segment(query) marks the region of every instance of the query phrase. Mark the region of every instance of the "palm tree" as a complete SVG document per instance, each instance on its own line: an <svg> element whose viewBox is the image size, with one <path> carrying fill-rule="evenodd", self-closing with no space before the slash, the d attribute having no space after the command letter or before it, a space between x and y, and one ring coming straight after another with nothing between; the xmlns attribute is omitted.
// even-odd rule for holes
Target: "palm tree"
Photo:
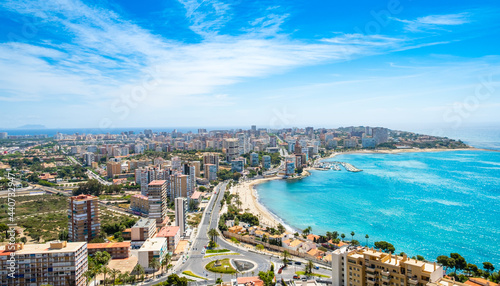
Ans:
<svg viewBox="0 0 500 286"><path fill-rule="evenodd" d="M305 235L307 235L311 233L312 232L312 228L313 227L309 226L303 230L302 233Z"/></svg>
<svg viewBox="0 0 500 286"><path fill-rule="evenodd" d="M133 271L134 273L134 277L138 275L144 275L145 271L143 267L141 266L143 265L138 264L134 267Z"/></svg>
<svg viewBox="0 0 500 286"><path fill-rule="evenodd" d="M352 241L355 234L354 230L353 232L352 230L350 234L352 238L351 241Z"/></svg>
<svg viewBox="0 0 500 286"><path fill-rule="evenodd" d="M117 269L111 269L110 272L110 276L112 277L113 285L114 286L116 281L116 277L121 273L121 271Z"/></svg>
<svg viewBox="0 0 500 286"><path fill-rule="evenodd" d="M341 234L342 242L344 240L345 236L345 234L343 233Z"/></svg>
<svg viewBox="0 0 500 286"><path fill-rule="evenodd" d="M288 259L290 256L289 252L286 250L284 250L282 254L283 258L283 262L285 266L288 262Z"/></svg>
<svg viewBox="0 0 500 286"><path fill-rule="evenodd" d="M326 232L326 236L328 239L329 240L333 239L332 238L332 233L329 231Z"/></svg>
<svg viewBox="0 0 500 286"><path fill-rule="evenodd" d="M85 274L83 274L86 279L86 285L88 286L91 280L94 276L94 271L92 270L88 270L83 273Z"/></svg>
<svg viewBox="0 0 500 286"><path fill-rule="evenodd" d="M312 274L314 267L314 262L313 264L312 260L308 260L308 261L305 268L305 273L308 274Z"/></svg>
<svg viewBox="0 0 500 286"><path fill-rule="evenodd" d="M216 229L213 228L208 231L209 238L210 236L211 241L216 242L216 239L218 235L218 233Z"/></svg>
<svg viewBox="0 0 500 286"><path fill-rule="evenodd" d="M162 274L163 276L163 272L165 268L169 266L172 257L170 253L168 252L166 252L163 257L161 264L162 268Z"/></svg>
<svg viewBox="0 0 500 286"><path fill-rule="evenodd" d="M106 276L108 272L109 274L110 270L106 265L103 265L100 269L100 274L101 272L104 276L103 279L104 277L103 282L104 280L103 285L106 285Z"/></svg>
<svg viewBox="0 0 500 286"><path fill-rule="evenodd" d="M368 244L369 235L367 234L365 235L366 241L366 248Z"/></svg>
<svg viewBox="0 0 500 286"><path fill-rule="evenodd" d="M160 263L157 259L153 257L150 261L149 265L152 269L153 267L153 277L154 279L154 274L159 267L160 267Z"/></svg>

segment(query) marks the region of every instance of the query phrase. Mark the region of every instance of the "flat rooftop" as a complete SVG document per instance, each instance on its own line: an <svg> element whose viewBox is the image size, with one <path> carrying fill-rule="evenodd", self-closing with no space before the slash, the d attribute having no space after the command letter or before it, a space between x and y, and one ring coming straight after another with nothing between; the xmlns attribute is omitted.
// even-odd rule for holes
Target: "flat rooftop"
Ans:
<svg viewBox="0 0 500 286"><path fill-rule="evenodd" d="M164 245L167 243L167 239L163 237L153 237L155 238L150 238L146 240L139 250L139 252L144 251L160 251L163 245Z"/></svg>
<svg viewBox="0 0 500 286"><path fill-rule="evenodd" d="M160 186L166 183L166 180L153 180L155 181L151 181L148 185L149 186Z"/></svg>
<svg viewBox="0 0 500 286"><path fill-rule="evenodd" d="M161 228L157 235L157 237L172 237L176 235L180 231L180 227L178 226L166 226L162 228Z"/></svg>
<svg viewBox="0 0 500 286"><path fill-rule="evenodd" d="M22 249L15 251L16 255L25 254L31 254L52 253L60 253L75 252L87 243L85 242L67 242L66 247L60 248L50 248L51 241L44 244L25 244ZM6 250L4 245L0 250L0 256L8 255L12 252Z"/></svg>
<svg viewBox="0 0 500 286"><path fill-rule="evenodd" d="M112 243L114 242L110 242L108 243L89 243L87 246L88 249L94 249L113 248L121 248L125 247L126 248L130 248L131 243L129 242L118 242Z"/></svg>
<svg viewBox="0 0 500 286"><path fill-rule="evenodd" d="M155 219L141 218L136 223L132 228L137 228L137 227L141 228L146 227L150 227L151 224L154 224L156 227L156 221Z"/></svg>

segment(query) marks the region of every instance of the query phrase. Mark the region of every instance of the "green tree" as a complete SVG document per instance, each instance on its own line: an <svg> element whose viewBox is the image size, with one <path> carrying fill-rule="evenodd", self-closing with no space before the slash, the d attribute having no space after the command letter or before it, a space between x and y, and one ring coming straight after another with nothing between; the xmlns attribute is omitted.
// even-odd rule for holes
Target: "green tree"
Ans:
<svg viewBox="0 0 500 286"><path fill-rule="evenodd" d="M160 263L157 258L154 257L150 260L149 265L152 269L153 267L153 275L152 275L154 278L154 274L160 267Z"/></svg>
<svg viewBox="0 0 500 286"><path fill-rule="evenodd" d="M308 260L308 261L305 267L305 274L312 274L313 272L314 266L314 262L313 264L312 260Z"/></svg>
<svg viewBox="0 0 500 286"><path fill-rule="evenodd" d="M355 234L354 230L353 232L352 230L351 233L350 232L352 239L351 239L352 241Z"/></svg>
<svg viewBox="0 0 500 286"><path fill-rule="evenodd" d="M214 242L215 244L216 242L216 240L219 234L218 233L216 229L213 228L208 231L208 235L210 238L210 240Z"/></svg>
<svg viewBox="0 0 500 286"><path fill-rule="evenodd" d="M416 259L420 261L424 261L425 259L423 256L419 255L418 256L417 254Z"/></svg>
<svg viewBox="0 0 500 286"><path fill-rule="evenodd" d="M305 228L302 232L304 235L308 235L312 232L312 228L313 227L309 226Z"/></svg>
<svg viewBox="0 0 500 286"><path fill-rule="evenodd" d="M68 230L63 230L59 233L58 238L59 240L63 241L67 241L69 237Z"/></svg>
<svg viewBox="0 0 500 286"><path fill-rule="evenodd" d="M111 259L111 255L108 252L104 251L97 251L94 255L94 259L98 265L106 265L109 261Z"/></svg>
<svg viewBox="0 0 500 286"><path fill-rule="evenodd" d="M495 268L492 263L488 262L483 262L483 267L486 271L493 272Z"/></svg>
<svg viewBox="0 0 500 286"><path fill-rule="evenodd" d="M140 275L142 278L145 273L145 271L143 267L139 263L137 264L136 265L133 270L134 276L134 277L138 275Z"/></svg>
<svg viewBox="0 0 500 286"><path fill-rule="evenodd" d="M110 271L110 270L106 265L102 265L100 269L100 273L104 274L103 275L104 286L105 284L106 286L106 276Z"/></svg>
<svg viewBox="0 0 500 286"><path fill-rule="evenodd" d="M346 237L344 233L341 234L342 241L344 241L345 237Z"/></svg>
<svg viewBox="0 0 500 286"><path fill-rule="evenodd" d="M112 278L113 286L115 285L117 276L121 273L121 271L117 269L111 269L109 273Z"/></svg>
<svg viewBox="0 0 500 286"><path fill-rule="evenodd" d="M279 223L277 227L277 228L279 232L279 234L283 234L286 230L284 226L280 223Z"/></svg>
<svg viewBox="0 0 500 286"><path fill-rule="evenodd" d="M368 242L369 236L368 234L365 235L366 243L366 248L368 246Z"/></svg>
<svg viewBox="0 0 500 286"><path fill-rule="evenodd" d="M169 267L170 263L170 262L172 258L171 254L168 252L166 252L163 257L161 264L162 270L162 276L164 272L164 269Z"/></svg>
<svg viewBox="0 0 500 286"><path fill-rule="evenodd" d="M376 248L380 249L385 252L388 253L390 252L393 253L395 252L395 248L391 243L384 241L377 241L379 242L375 242L374 244Z"/></svg>
<svg viewBox="0 0 500 286"><path fill-rule="evenodd" d="M260 251L264 250L264 246L261 244L257 244L256 246L256 250Z"/></svg>
<svg viewBox="0 0 500 286"><path fill-rule="evenodd" d="M283 260L283 264L286 265L289 261L290 254L289 253L287 250L284 250L282 254Z"/></svg>
<svg viewBox="0 0 500 286"><path fill-rule="evenodd" d="M6 238L8 237L8 233L9 227L4 223L0 223L0 232L5 232L5 236Z"/></svg>
<svg viewBox="0 0 500 286"><path fill-rule="evenodd" d="M450 256L451 258L455 259L455 270L464 270L464 269L467 265L465 258L463 258L460 254L456 253L451 253Z"/></svg>
<svg viewBox="0 0 500 286"><path fill-rule="evenodd" d="M274 271L269 271L265 272L261 271L258 274L259 278L263 281L265 286L271 286L275 284L273 282L274 278Z"/></svg>

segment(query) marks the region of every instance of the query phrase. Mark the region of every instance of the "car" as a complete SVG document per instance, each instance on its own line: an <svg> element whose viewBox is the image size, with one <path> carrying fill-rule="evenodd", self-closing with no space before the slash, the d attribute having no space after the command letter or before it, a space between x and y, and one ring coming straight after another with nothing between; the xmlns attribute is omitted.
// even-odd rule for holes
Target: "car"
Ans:
<svg viewBox="0 0 500 286"><path fill-rule="evenodd" d="M318 270L319 268L319 266L315 266L315 269Z"/></svg>
<svg viewBox="0 0 500 286"><path fill-rule="evenodd" d="M304 276L300 279L303 281L307 281L307 277L305 276Z"/></svg>
<svg viewBox="0 0 500 286"><path fill-rule="evenodd" d="M293 279L297 280L300 279L298 275L294 275L293 278Z"/></svg>
<svg viewBox="0 0 500 286"><path fill-rule="evenodd" d="M298 262L295 262L296 265L301 265L303 263L296 261Z"/></svg>
<svg viewBox="0 0 500 286"><path fill-rule="evenodd" d="M287 262L288 265L292 265L294 263L290 261L291 262Z"/></svg>

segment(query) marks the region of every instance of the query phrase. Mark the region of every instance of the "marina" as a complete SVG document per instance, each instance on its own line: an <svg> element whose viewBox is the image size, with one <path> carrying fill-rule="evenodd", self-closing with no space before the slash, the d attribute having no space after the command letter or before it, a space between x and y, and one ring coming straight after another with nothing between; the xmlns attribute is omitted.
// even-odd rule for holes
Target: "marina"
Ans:
<svg viewBox="0 0 500 286"><path fill-rule="evenodd" d="M328 170L341 171L341 170L340 166L344 167L347 171L352 172L360 172L363 170L357 168L351 164L346 162L334 161L332 162L319 162L314 165L314 168L318 170Z"/></svg>

